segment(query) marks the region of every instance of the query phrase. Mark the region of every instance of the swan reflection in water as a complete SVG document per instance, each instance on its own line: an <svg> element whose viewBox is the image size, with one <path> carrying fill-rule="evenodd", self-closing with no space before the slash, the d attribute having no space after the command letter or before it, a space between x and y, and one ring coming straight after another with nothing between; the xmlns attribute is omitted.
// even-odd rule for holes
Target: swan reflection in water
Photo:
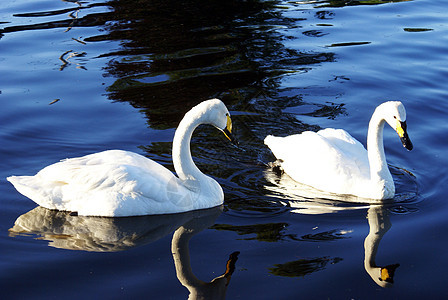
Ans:
<svg viewBox="0 0 448 300"><path fill-rule="evenodd" d="M284 200L284 204L291 207L291 212L303 214L322 214L333 213L344 210L367 209L367 216L369 227L369 233L364 242L364 266L366 271L376 284L382 287L391 287L393 283L393 279L395 271L399 264L394 264L383 267L377 266L375 261L380 242L386 232L391 228L391 224L388 210L384 205L376 204L369 204L357 202L358 198L348 195L340 195L323 192L317 190L296 182L286 174L280 174L269 170L265 172L265 177L270 184L265 186L267 190L280 196Z"/></svg>
<svg viewBox="0 0 448 300"><path fill-rule="evenodd" d="M372 205L368 210L367 215L370 231L364 242L365 254L364 265L365 269L372 279L381 287L389 287L394 283L393 278L396 268L398 268L399 264L394 264L383 267L377 266L375 260L379 245L380 242L385 233L391 228L391 224L388 210L383 207L385 206L377 205Z"/></svg>
<svg viewBox="0 0 448 300"><path fill-rule="evenodd" d="M16 220L14 225L9 231L10 236L25 235L37 235L40 239L49 241L48 246L64 249L103 252L109 252L122 251L153 242L169 234L175 230L172 240L172 252L177 276L180 283L188 289L190 293L189 299L224 299L227 287L234 271L239 252L232 253L227 261L224 274L215 278L210 282L201 281L193 273L190 262L189 243L192 236L213 225L222 211L222 206L213 208L176 214L117 218L93 217L74 216L69 213L47 209L40 206L22 215Z"/></svg>
<svg viewBox="0 0 448 300"><path fill-rule="evenodd" d="M235 268L235 263L238 257L239 252L235 252L231 254L226 265L226 270L224 274L215 278L209 282L205 282L199 279L193 274L190 262L189 246L189 242L192 236L213 224L215 219L213 219L213 222L206 223L201 219L196 218L189 221L174 232L171 247L173 257L175 264L177 277L183 286L184 286L190 291L189 299L224 299L227 287Z"/></svg>

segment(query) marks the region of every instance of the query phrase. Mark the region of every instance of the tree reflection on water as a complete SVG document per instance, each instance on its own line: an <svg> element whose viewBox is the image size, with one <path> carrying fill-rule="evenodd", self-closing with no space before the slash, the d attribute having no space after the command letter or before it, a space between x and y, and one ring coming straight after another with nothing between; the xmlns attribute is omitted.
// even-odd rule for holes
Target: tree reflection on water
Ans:
<svg viewBox="0 0 448 300"><path fill-rule="evenodd" d="M285 17L279 7L280 1L209 1L205 2L191 0L182 2L166 1L137 2L131 1L113 1L109 3L114 11L114 21L104 27L107 31L101 40L121 40L121 47L112 53L104 54L112 58L105 69L105 76L112 76L117 79L108 89L110 99L117 101L127 101L135 107L144 108L153 128L175 127L178 121L188 108L207 98L219 97L236 109L247 108L251 99L261 96L269 98L277 92L279 76L290 72L306 72L313 65L335 60L332 52L303 52L284 46L284 40L289 38L276 29L283 28L297 28L302 19ZM87 40L99 40L98 36Z"/></svg>

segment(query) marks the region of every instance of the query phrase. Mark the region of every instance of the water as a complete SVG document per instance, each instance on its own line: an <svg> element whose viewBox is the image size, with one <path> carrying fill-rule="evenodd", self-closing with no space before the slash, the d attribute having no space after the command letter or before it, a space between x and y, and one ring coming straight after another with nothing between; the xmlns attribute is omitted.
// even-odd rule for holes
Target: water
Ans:
<svg viewBox="0 0 448 300"><path fill-rule="evenodd" d="M240 251L228 286L219 281L228 298L285 299L302 297L308 299L369 299L384 297L390 299L447 298L445 271L448 266L445 250L448 243L446 213L447 148L446 129L448 65L445 58L448 46L446 16L448 4L443 1L272 1L142 1L21 1L0 3L0 102L0 159L2 166L0 173L0 282L2 298L98 298L142 297L180 299L205 290L195 283L186 290L186 279L196 278L208 282L224 273L230 254ZM121 219L82 218L35 208L35 204L15 191L5 178L10 175L32 174L55 161L108 149L123 149L146 155L171 169L171 143L177 124L188 109L204 99L221 97L232 112L235 131L243 149L235 149L213 128L203 127L194 132L192 151L198 167L218 180L226 193L223 208L164 217L153 216ZM394 131L385 129L385 151L398 189L394 202L380 207L291 196L265 164L274 158L262 142L266 134L282 135L328 127L343 128L365 144L367 123L374 108L384 100L402 100L408 112L408 130L415 149L409 153L403 149ZM378 266L400 264L388 289L364 263L365 258ZM195 275L180 272L181 267Z"/></svg>

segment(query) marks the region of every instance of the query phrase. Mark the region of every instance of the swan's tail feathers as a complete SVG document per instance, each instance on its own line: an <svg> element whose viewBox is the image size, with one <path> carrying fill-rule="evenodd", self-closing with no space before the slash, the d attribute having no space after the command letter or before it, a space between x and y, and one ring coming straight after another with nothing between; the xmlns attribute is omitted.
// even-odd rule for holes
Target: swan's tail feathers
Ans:
<svg viewBox="0 0 448 300"><path fill-rule="evenodd" d="M267 135L269 136L266 136L264 140L264 144L268 146L269 148L270 146L268 145L272 144L273 141L276 137L272 135Z"/></svg>
<svg viewBox="0 0 448 300"><path fill-rule="evenodd" d="M6 178L15 188L21 194L32 200L39 205L51 209L55 209L54 205L52 205L52 201L49 201L49 196L41 193L42 189L36 184L35 180L35 176L11 176Z"/></svg>
<svg viewBox="0 0 448 300"><path fill-rule="evenodd" d="M284 172L282 166L280 165L284 162L283 161L279 156L281 156L281 152L279 148L283 147L283 138L272 136L273 135L269 135L265 138L264 142L270 149L271 151L277 159L276 161L272 162L271 161L268 165L276 174L280 176Z"/></svg>
<svg viewBox="0 0 448 300"><path fill-rule="evenodd" d="M282 155L286 149L284 147L289 148L287 142L284 137L278 137L270 135L268 135L264 140L264 144L268 146L268 147L274 155L278 158L282 157Z"/></svg>

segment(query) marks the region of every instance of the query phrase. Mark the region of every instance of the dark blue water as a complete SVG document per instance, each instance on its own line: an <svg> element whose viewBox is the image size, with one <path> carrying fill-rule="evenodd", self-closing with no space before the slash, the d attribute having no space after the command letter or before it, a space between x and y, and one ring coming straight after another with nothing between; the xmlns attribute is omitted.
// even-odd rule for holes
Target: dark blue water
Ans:
<svg viewBox="0 0 448 300"><path fill-rule="evenodd" d="M447 224L447 137L448 29L446 21L448 3L444 1L226 1L22 1L0 3L0 222L0 295L4 298L127 298L182 299L202 293L226 295L227 299L325 299L418 299L425 297L438 300L448 296L446 281L448 235ZM222 98L232 113L236 135L243 149L234 149L214 128L199 128L192 139L193 158L202 171L220 181L225 193L225 202L222 208L176 215L117 219L79 217L41 209L17 192L5 179L9 175L30 175L63 158L79 156L108 149L123 149L146 155L172 170L171 143L177 124L188 109L199 102L214 97ZM384 140L386 155L398 190L394 202L381 206L357 205L291 195L281 187L281 181L264 165L274 158L262 141L267 134L285 135L327 127L344 128L365 145L368 121L375 107L386 100L402 100L407 110L408 131L415 150L405 151L393 130L386 128ZM365 260L373 266L399 265L390 284L378 281L378 274L365 267ZM225 273L230 254L240 252L230 281L219 279L212 285L202 284Z"/></svg>

